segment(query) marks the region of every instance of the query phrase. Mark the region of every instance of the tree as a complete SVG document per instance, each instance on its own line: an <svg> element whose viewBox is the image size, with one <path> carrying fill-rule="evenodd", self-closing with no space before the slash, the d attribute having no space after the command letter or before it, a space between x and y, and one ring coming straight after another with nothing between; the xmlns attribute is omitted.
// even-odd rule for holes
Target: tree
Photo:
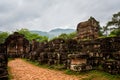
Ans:
<svg viewBox="0 0 120 80"><path fill-rule="evenodd" d="M107 37L108 35L109 34L109 36L118 36L119 33L119 30L120 30L120 12L113 14L112 19L110 21L108 21L106 26L103 26L103 33L105 33ZM110 34L109 33L110 33Z"/></svg>
<svg viewBox="0 0 120 80"><path fill-rule="evenodd" d="M71 32L73 33L68 34L69 38L70 39L75 38L77 34L76 32Z"/></svg>
<svg viewBox="0 0 120 80"><path fill-rule="evenodd" d="M108 27L105 26L101 27L101 28L99 32L99 36L108 36L108 31L109 31Z"/></svg>
<svg viewBox="0 0 120 80"><path fill-rule="evenodd" d="M64 33L62 33L62 34L57 37L59 38L68 39L68 35Z"/></svg>
<svg viewBox="0 0 120 80"><path fill-rule="evenodd" d="M104 26L102 27L99 26L98 36L99 34L100 37L105 35L103 35L104 31Z"/></svg>
<svg viewBox="0 0 120 80"><path fill-rule="evenodd" d="M113 14L112 20L108 22L106 27L110 27L111 30L112 28L113 30L116 29L120 29L120 12L119 12L115 14ZM113 27L110 26L115 26Z"/></svg>
<svg viewBox="0 0 120 80"><path fill-rule="evenodd" d="M116 29L112 31L111 32L109 36L112 37L116 36L120 36L120 29Z"/></svg>
<svg viewBox="0 0 120 80"><path fill-rule="evenodd" d="M41 42L47 42L48 41L48 37L46 36L42 36L42 37L40 41Z"/></svg>
<svg viewBox="0 0 120 80"><path fill-rule="evenodd" d="M25 35L25 39L26 38L30 41L32 41L34 39L37 41L41 42L48 41L48 37L39 35L40 34L33 33L31 32L27 29L22 28L21 30L17 30L17 32L21 33L19 34L24 34Z"/></svg>
<svg viewBox="0 0 120 80"><path fill-rule="evenodd" d="M31 37L31 34L29 30L27 29L22 28L22 29L15 31L26 36L24 37L27 38L29 41Z"/></svg>
<svg viewBox="0 0 120 80"><path fill-rule="evenodd" d="M0 33L0 45L2 42L3 44L5 40L9 35L9 33L5 32L1 32L3 33Z"/></svg>
<svg viewBox="0 0 120 80"><path fill-rule="evenodd" d="M58 38L69 39L75 38L76 36L76 32L73 32L69 34L62 33L64 34L59 35Z"/></svg>

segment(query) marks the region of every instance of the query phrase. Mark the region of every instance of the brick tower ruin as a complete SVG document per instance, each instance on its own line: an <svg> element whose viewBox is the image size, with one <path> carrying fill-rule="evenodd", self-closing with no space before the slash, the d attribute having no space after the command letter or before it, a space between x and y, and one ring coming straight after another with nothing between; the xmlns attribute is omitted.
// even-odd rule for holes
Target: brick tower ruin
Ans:
<svg viewBox="0 0 120 80"><path fill-rule="evenodd" d="M80 39L94 39L98 38L99 34L98 36L99 30L99 22L94 19L96 18L91 17L87 20L89 21L80 22L77 26L77 38Z"/></svg>

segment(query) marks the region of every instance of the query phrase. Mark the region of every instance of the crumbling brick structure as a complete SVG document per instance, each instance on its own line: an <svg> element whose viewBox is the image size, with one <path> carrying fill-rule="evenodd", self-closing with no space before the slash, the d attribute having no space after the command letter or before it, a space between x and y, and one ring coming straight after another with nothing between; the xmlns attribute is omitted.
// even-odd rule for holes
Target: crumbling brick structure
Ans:
<svg viewBox="0 0 120 80"><path fill-rule="evenodd" d="M82 71L91 70L92 69L92 65L89 65L87 62L87 58L88 60L89 55L85 53L81 53L77 54L69 54L68 57L70 60L70 61L69 65L70 63L69 67L71 70L76 71Z"/></svg>
<svg viewBox="0 0 120 80"><path fill-rule="evenodd" d="M0 80L8 80L8 76L7 65L8 61L7 54L5 53L0 53Z"/></svg>
<svg viewBox="0 0 120 80"><path fill-rule="evenodd" d="M19 32L14 32L14 34L7 36L9 37L5 40L5 44L7 47L7 54L10 56L15 56L13 57L17 56L16 57L21 55L22 54L30 52L29 51L29 41L26 39L25 39L24 35L17 33Z"/></svg>
<svg viewBox="0 0 120 80"><path fill-rule="evenodd" d="M77 39L69 39L65 40L60 38L54 39L48 42L38 42L35 40L32 41L31 48L28 40L24 38L24 36L16 32L8 37L5 42L6 46L5 52L6 52L10 55L16 54L17 55L19 54L20 56L25 53L24 57L30 60L39 62L41 64L56 65L63 64L64 68L67 68L76 71L84 71L94 69L99 69L100 64L103 69L101 70L108 72L112 74L120 74L120 37L112 37L102 38L98 38L99 26L99 22L95 20L95 19L91 17L88 21L82 22L78 24L77 29ZM17 56L13 56L11 57L15 57ZM2 51L1 49L0 51ZM4 53L4 50L3 51Z"/></svg>
<svg viewBox="0 0 120 80"><path fill-rule="evenodd" d="M89 21L81 22L77 25L77 38L80 39L94 39L98 38L99 34L98 36L99 28L99 22L97 21L92 17L89 17L91 18L87 20Z"/></svg>
<svg viewBox="0 0 120 80"><path fill-rule="evenodd" d="M0 44L0 80L8 80L8 74L7 67L8 59L6 51L6 45L4 44Z"/></svg>

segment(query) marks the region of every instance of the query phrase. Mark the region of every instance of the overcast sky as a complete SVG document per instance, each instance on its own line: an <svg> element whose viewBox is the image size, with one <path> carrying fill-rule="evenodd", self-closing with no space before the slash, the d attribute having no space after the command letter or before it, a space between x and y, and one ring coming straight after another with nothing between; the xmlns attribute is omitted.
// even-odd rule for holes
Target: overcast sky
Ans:
<svg viewBox="0 0 120 80"><path fill-rule="evenodd" d="M76 29L78 23L84 21L89 20L87 19L91 16L95 17L95 19L99 21L101 26L105 25L107 22L107 21L111 20L112 15L120 11L120 0L0 0L0 31L13 31L17 29L26 28L30 30L35 30L48 31L55 28L69 28Z"/></svg>

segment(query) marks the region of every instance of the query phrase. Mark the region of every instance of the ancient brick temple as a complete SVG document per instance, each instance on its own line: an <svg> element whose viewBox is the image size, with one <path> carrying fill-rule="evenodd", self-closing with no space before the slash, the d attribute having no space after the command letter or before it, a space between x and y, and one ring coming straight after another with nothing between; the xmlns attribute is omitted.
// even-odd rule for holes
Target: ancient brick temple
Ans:
<svg viewBox="0 0 120 80"><path fill-rule="evenodd" d="M25 39L24 35L20 34L17 32L16 32L8 37L5 41L5 43L0 45L0 52L3 53L9 53L7 54L11 57L20 57L25 58L29 60L36 61L41 64L48 64L49 66L54 65L62 65L58 68L65 69L70 69L74 71L87 71L96 69L98 70L102 70L108 72L112 74L120 74L120 38L119 36L114 37L98 38L99 36L99 22L97 21L92 17L87 21L79 23L77 27L77 38L73 39L64 39L60 38L54 39L50 41L46 42L38 42L34 39L30 45L29 41L26 39ZM99 67L100 66L102 67Z"/></svg>
<svg viewBox="0 0 120 80"><path fill-rule="evenodd" d="M97 21L92 17L89 17L91 18L87 20L89 21L80 22L77 26L77 38L80 39L94 39L98 38L99 26L99 22Z"/></svg>
<svg viewBox="0 0 120 80"><path fill-rule="evenodd" d="M14 34L10 35L5 41L5 43L7 47L7 54L11 56L14 55L19 55L25 53L27 53L29 50L29 41L26 39L25 39L24 35L17 33L19 32L14 32Z"/></svg>

